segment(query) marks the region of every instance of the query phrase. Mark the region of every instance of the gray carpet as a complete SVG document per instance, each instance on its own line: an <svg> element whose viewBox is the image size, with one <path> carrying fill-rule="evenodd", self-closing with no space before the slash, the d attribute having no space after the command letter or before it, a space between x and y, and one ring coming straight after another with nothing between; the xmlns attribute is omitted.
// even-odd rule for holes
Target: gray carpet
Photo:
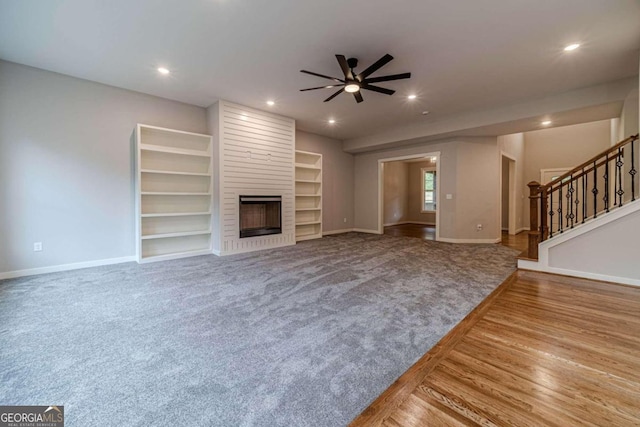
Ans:
<svg viewBox="0 0 640 427"><path fill-rule="evenodd" d="M517 251L498 245L454 245L409 238L350 233L301 243L293 247L225 257L206 256L144 265L132 263L0 281L0 405L65 405L66 426L109 425L113 426L186 425L255 426L345 426L514 270Z"/></svg>

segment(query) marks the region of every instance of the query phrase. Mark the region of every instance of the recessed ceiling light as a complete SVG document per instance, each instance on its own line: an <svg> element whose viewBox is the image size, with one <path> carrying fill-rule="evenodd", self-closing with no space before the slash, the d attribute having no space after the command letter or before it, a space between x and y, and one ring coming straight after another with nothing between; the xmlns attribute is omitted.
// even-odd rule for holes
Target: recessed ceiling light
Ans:
<svg viewBox="0 0 640 427"><path fill-rule="evenodd" d="M575 50L580 47L580 45L579 43L575 43L573 44L568 45L563 49L566 51L571 51Z"/></svg>
<svg viewBox="0 0 640 427"><path fill-rule="evenodd" d="M413 100L417 98L418 97L414 94L410 94L412 95L408 95L407 97L409 100Z"/></svg>
<svg viewBox="0 0 640 427"><path fill-rule="evenodd" d="M430 112L426 110L424 112L423 110L421 114L424 115L428 115Z"/></svg>
<svg viewBox="0 0 640 427"><path fill-rule="evenodd" d="M329 119L328 122L330 124L335 124L335 119Z"/></svg>
<svg viewBox="0 0 640 427"><path fill-rule="evenodd" d="M167 75L171 72L166 68L160 66L157 70L160 74Z"/></svg>
<svg viewBox="0 0 640 427"><path fill-rule="evenodd" d="M546 126L552 125L550 124L553 123L549 120L545 120L547 121L543 121L542 120L541 125Z"/></svg>
<svg viewBox="0 0 640 427"><path fill-rule="evenodd" d="M275 105L275 102L272 100L268 100L266 103L268 104L266 105L273 106Z"/></svg>

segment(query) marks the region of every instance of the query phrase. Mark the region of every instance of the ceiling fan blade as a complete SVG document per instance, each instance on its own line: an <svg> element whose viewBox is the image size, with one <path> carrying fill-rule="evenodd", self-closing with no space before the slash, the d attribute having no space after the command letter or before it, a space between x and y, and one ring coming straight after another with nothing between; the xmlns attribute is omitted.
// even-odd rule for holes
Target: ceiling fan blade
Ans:
<svg viewBox="0 0 640 427"><path fill-rule="evenodd" d="M355 100L356 98L357 103L359 103L363 102L363 98L360 92L360 91L353 93Z"/></svg>
<svg viewBox="0 0 640 427"><path fill-rule="evenodd" d="M355 77L358 81L362 81L368 76L376 71L385 65L393 59L392 55L386 54L377 61Z"/></svg>
<svg viewBox="0 0 640 427"><path fill-rule="evenodd" d="M354 78L350 68L349 67L346 59L344 55L335 55L337 59L345 77L345 79L349 80L353 80Z"/></svg>
<svg viewBox="0 0 640 427"><path fill-rule="evenodd" d="M371 78L369 79L365 79L365 83L373 83L389 81L402 79L406 79L411 77L411 73L401 73L403 74L399 74L384 76Z"/></svg>
<svg viewBox="0 0 640 427"><path fill-rule="evenodd" d="M335 87L342 86L342 83L339 84L329 85L317 87L302 89L299 91L307 91L320 89L331 88Z"/></svg>
<svg viewBox="0 0 640 427"><path fill-rule="evenodd" d="M344 87L343 87L328 98L323 101L326 102L327 102L331 100L343 92L344 92Z"/></svg>
<svg viewBox="0 0 640 427"><path fill-rule="evenodd" d="M319 77L329 79L338 82L343 82L345 81L337 78L324 75L309 71L305 70L300 70L300 72L312 75Z"/></svg>
<svg viewBox="0 0 640 427"><path fill-rule="evenodd" d="M376 86L366 84L368 85L362 85L362 89L370 90L373 91L388 95L391 95L395 93L395 90L392 90Z"/></svg>

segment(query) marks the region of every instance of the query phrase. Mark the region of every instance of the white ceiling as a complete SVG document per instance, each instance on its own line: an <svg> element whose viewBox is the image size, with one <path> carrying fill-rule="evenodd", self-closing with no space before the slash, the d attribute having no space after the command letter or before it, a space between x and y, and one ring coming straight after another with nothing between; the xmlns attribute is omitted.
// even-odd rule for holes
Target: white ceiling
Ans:
<svg viewBox="0 0 640 427"><path fill-rule="evenodd" d="M2 59L206 107L220 98L295 118L300 129L342 139L360 138L400 126L413 125L467 111L504 105L637 75L640 43L640 1L636 0L402 0L320 0L193 0L171 1L145 0L0 0L0 55ZM397 91L392 97L363 90L364 102L357 105L351 95L342 94L329 103L322 103L334 90L299 92L301 88L321 86L330 81L299 73L300 68L338 77L342 76L334 54L358 57L361 70L388 52L396 58L373 76L411 71L412 79L379 84ZM567 54L562 48L573 41L583 44L580 49ZM163 65L171 70L171 76L160 76L155 69ZM418 99L410 103L405 97L410 93L418 93ZM269 108L264 102L275 98L276 106ZM338 121L333 127L326 123L331 116ZM423 117L423 109L432 112Z"/></svg>

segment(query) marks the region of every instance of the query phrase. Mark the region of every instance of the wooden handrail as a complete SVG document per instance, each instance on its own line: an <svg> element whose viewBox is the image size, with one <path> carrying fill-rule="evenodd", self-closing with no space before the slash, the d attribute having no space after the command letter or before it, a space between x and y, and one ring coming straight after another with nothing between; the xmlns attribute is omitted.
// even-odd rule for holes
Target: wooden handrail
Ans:
<svg viewBox="0 0 640 427"><path fill-rule="evenodd" d="M634 141L639 138L639 134L635 134L625 139L620 142L583 163L569 171L546 184L541 186L544 187L548 190L554 185L562 181L566 178L569 177L589 165L603 157L617 150L632 141Z"/></svg>
<svg viewBox="0 0 640 427"><path fill-rule="evenodd" d="M607 211L623 205L623 173L631 175L631 202L636 200L635 182L637 173L634 146L640 135L636 134L623 140L544 185L535 181L529 182L530 216L530 230L528 234L528 258L538 259L538 244L553 236L597 216L600 211L598 207L598 195L601 188L604 192L602 211ZM622 150L629 145L630 149L628 163ZM593 172L592 187L587 188L588 176ZM604 168L601 184L597 172L599 168ZM628 172L623 171L623 167L626 162L630 167ZM587 210L587 205L592 212L591 216ZM565 188L567 195L562 195ZM557 222L552 222L555 217Z"/></svg>

